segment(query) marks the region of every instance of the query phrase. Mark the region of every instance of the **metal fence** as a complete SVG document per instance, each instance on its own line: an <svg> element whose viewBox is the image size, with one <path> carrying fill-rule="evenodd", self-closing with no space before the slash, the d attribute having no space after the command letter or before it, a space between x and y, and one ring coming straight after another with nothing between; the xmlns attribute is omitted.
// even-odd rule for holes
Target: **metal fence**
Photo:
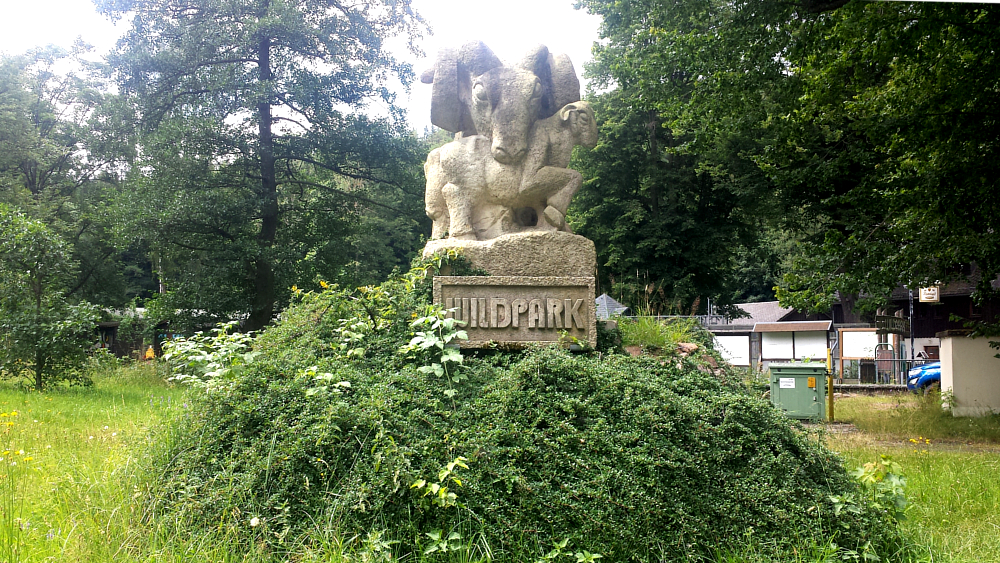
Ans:
<svg viewBox="0 0 1000 563"><path fill-rule="evenodd" d="M905 385L907 381L907 373L913 367L932 362L937 360L917 358L912 360L903 358L884 357L884 358L853 360L844 360L844 370L838 375L841 382L845 379L856 380L863 384L888 384Z"/></svg>

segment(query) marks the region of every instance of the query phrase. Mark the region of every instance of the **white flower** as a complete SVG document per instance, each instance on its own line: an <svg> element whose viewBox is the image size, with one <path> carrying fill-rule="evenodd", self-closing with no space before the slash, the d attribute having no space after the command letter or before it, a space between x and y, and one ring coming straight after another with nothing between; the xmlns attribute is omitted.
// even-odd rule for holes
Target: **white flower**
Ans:
<svg viewBox="0 0 1000 563"><path fill-rule="evenodd" d="M260 523L260 519L256 516L250 519L250 526L253 527L257 527Z"/></svg>

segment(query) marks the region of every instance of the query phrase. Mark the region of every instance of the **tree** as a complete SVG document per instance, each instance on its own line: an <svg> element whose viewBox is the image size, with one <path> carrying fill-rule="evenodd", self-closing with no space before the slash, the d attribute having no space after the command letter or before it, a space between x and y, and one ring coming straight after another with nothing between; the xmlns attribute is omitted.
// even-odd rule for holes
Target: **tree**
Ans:
<svg viewBox="0 0 1000 563"><path fill-rule="evenodd" d="M655 109L638 110L636 101L621 89L592 99L598 119L601 142L592 152L579 154L575 164L584 175L584 187L575 198L571 221L576 231L594 240L598 252L601 283L632 306L645 309L652 313L685 313L696 310L710 298L721 305L730 304L736 295L736 265L741 247L753 244L757 234L741 212L741 203L727 185L698 170L698 157L673 151L682 140L673 136L670 129L663 126Z"/></svg>
<svg viewBox="0 0 1000 563"><path fill-rule="evenodd" d="M318 264L328 264L324 275L333 276L350 261L342 257L354 218L381 207L400 217L411 217L412 203L420 197L415 140L405 134L386 82L395 77L408 85L413 71L386 51L385 40L401 34L412 43L423 25L406 0L351 5L329 0L208 0L194 4L177 0L97 0L102 11L113 16L133 14L132 27L111 59L124 96L136 106L141 154L132 167L118 208L121 233L146 240L157 255L157 266L178 304L224 316L247 314L245 329L256 330L269 322L289 287ZM348 112L361 109L373 98L390 108L390 118L374 119Z"/></svg>
<svg viewBox="0 0 1000 563"><path fill-rule="evenodd" d="M631 106L646 111L654 109L679 142L670 153L696 157L696 168L729 187L739 203L756 198L756 206L743 208L764 222L761 230L779 234L778 240L796 243L785 262L791 266L777 292L781 303L811 310L827 310L834 300L858 301L861 308L877 308L898 284L916 285L958 278L971 262L977 264L980 296L989 295L998 270L998 215L996 97L991 94L998 78L995 57L1000 9L986 5L837 2L728 2L705 0L676 3L583 0L582 6L605 17L601 35L607 40L596 49L597 88L626 91Z"/></svg>
<svg viewBox="0 0 1000 563"><path fill-rule="evenodd" d="M831 201L843 210L839 229L826 229L808 243L778 292L785 303L816 309L830 303L838 292L868 296L868 309L881 305L891 290L901 284L916 287L963 278L976 271L978 299L998 295L991 283L1000 271L1000 134L997 124L1000 104L993 92L1000 77L996 56L1000 43L1000 8L990 5L936 4L856 4L848 5L817 21L803 38L800 71L805 86L792 120L799 129L811 121L813 130L822 131L822 142L802 141L795 157L786 153L771 161L775 168L791 169L812 163L839 170L833 177L849 180L849 187Z"/></svg>
<svg viewBox="0 0 1000 563"><path fill-rule="evenodd" d="M56 375L75 369L85 356L94 335L96 308L86 303L74 304L66 298L63 290L71 276L72 265L69 249L53 232L40 222L29 219L6 205L0 203L0 336L0 370L13 377L20 377L23 373L32 372L35 389L41 391L44 385Z"/></svg>
<svg viewBox="0 0 1000 563"><path fill-rule="evenodd" d="M698 56L707 43L697 38L702 34L724 34L727 17L713 2L699 1L670 4L648 1L626 3L597 0L580 2L592 13L603 15L602 42L594 46L595 62L587 69L601 130L601 141L594 151L577 159L586 181L576 201L574 225L596 242L605 282L626 280L638 290L632 300L673 303L686 312L697 300L705 305L707 297L724 306L745 293L736 284L748 275L741 258L754 252L765 229L759 217L767 211L767 199L759 196L771 187L768 179L745 154L760 141L753 131L741 130L726 136L714 135L697 120L717 106L745 108L749 119L760 113L761 79L747 80L745 69L729 68L725 57ZM744 67L758 65L768 76L781 75L780 68L754 52ZM717 44L709 44L710 50L746 49L736 37L723 36ZM705 83L713 81L733 83L726 100L715 99L719 89Z"/></svg>
<svg viewBox="0 0 1000 563"><path fill-rule="evenodd" d="M0 58L0 200L18 208L33 218L42 221L68 243L74 262L78 263L77 277L67 288L69 295L107 306L119 306L125 301L129 287L123 272L128 265L123 262L121 252L113 246L106 219L106 194L109 187L108 161L83 148L94 144L95 133L94 112L108 100L103 81L98 78L99 67L81 58L90 48L78 43L70 50L53 47L34 49L24 54Z"/></svg>

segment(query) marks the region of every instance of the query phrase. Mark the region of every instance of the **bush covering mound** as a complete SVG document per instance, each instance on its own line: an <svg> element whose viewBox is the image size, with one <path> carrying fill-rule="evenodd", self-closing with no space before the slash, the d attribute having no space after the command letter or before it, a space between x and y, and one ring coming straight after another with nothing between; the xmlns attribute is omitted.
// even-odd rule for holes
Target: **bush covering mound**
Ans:
<svg viewBox="0 0 1000 563"><path fill-rule="evenodd" d="M570 548L602 553L606 560L656 561L698 557L747 540L775 554L828 543L883 554L896 549L900 537L886 511L864 504L834 507L830 496L848 498L859 491L837 457L803 433L761 399L698 368L692 359L568 353L558 348L482 353L461 362L440 362L440 348L418 344L449 333L447 325L424 333L405 353L400 350L435 313L426 303L426 283L414 275L352 293L333 288L303 295L256 343L257 360L208 386L202 400L179 425L170 451L164 457L160 513L209 530L224 528L276 545L325 525L346 538L378 531L398 541L396 555L432 549L438 531L479 539L502 559L536 561L556 541L568 539Z"/></svg>

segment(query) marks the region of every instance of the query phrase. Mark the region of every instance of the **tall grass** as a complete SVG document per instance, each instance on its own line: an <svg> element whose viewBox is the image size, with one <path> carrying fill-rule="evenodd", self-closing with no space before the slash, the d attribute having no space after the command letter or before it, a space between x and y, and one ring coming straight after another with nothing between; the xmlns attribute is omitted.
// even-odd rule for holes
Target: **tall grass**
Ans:
<svg viewBox="0 0 1000 563"><path fill-rule="evenodd" d="M701 333L701 328L697 321L691 318L672 318L662 319L650 316L638 316L636 317L619 317L619 326L623 346L640 346L643 351L673 353L679 343L685 342L698 343L703 343L705 339Z"/></svg>
<svg viewBox="0 0 1000 563"><path fill-rule="evenodd" d="M839 400L836 407L838 419L853 423L860 432L827 435L828 446L843 453L849 466L862 464L886 453L902 465L907 476L908 519L902 524L927 560L954 563L1000 561L1000 421L1000 417L956 418L940 407L940 397L907 394L887 396L856 396Z"/></svg>
<svg viewBox="0 0 1000 563"><path fill-rule="evenodd" d="M881 454L887 454L902 465L907 479L907 495L910 505L903 526L926 560L954 563L1000 561L1000 454L1000 449L993 447L984 448L970 445L938 444L933 440L928 444L925 439L919 445L908 441L906 445L881 442L862 434L830 436L828 445L842 453L850 466L862 464L877 458Z"/></svg>
<svg viewBox="0 0 1000 563"><path fill-rule="evenodd" d="M836 419L851 422L861 431L874 437L887 440L907 440L918 436L938 440L982 442L1000 444L1000 415L973 418L965 417L958 418L942 408L940 394L933 392L926 395L908 393L900 394L867 396L859 395L837 400L835 407Z"/></svg>
<svg viewBox="0 0 1000 563"><path fill-rule="evenodd" d="M40 393L8 387L0 388L0 452L4 452L0 477L4 497L0 502L0 558L10 561L115 561L131 542L125 536L141 510L144 491L143 458L150 449L151 429L184 407L182 391L165 386L153 365L113 369L97 375L93 388L66 388Z"/></svg>

